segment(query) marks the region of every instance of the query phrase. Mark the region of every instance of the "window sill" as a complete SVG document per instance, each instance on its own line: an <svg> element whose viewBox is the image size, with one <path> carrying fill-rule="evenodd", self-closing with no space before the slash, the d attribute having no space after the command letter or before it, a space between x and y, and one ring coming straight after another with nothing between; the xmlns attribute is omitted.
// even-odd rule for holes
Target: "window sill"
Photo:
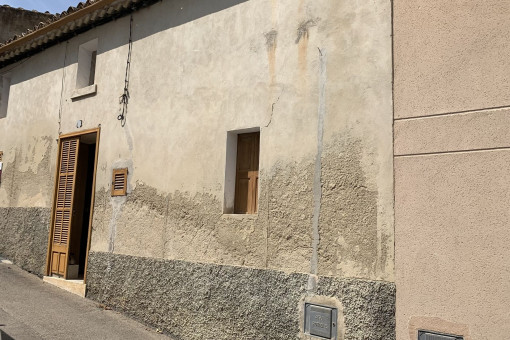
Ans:
<svg viewBox="0 0 510 340"><path fill-rule="evenodd" d="M83 88L77 89L72 93L71 98L73 100L75 100L83 97L88 96L95 94L96 94L97 90L97 84L94 84Z"/></svg>

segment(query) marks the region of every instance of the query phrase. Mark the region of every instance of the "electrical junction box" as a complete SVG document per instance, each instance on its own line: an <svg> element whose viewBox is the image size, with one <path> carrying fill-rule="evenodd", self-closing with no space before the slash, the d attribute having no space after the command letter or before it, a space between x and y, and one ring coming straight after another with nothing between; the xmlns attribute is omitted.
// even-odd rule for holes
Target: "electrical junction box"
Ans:
<svg viewBox="0 0 510 340"><path fill-rule="evenodd" d="M418 334L418 340L463 340L462 336L451 335L436 333L425 331L419 331Z"/></svg>
<svg viewBox="0 0 510 340"><path fill-rule="evenodd" d="M319 339L337 339L337 324L338 312L336 308L306 303L305 304L305 311L304 334L316 337Z"/></svg>

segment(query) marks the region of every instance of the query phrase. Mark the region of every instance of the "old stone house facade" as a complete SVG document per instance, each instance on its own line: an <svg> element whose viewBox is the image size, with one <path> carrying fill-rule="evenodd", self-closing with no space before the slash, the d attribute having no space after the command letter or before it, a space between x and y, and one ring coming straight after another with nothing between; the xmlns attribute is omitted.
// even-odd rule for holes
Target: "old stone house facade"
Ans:
<svg viewBox="0 0 510 340"><path fill-rule="evenodd" d="M47 281L105 304L159 328L175 339L439 339L501 339L508 324L508 247L489 252L490 245L508 241L506 202L508 190L505 171L506 101L501 70L507 63L495 53L507 47L500 40L503 5L475 1L478 5L432 1L422 8L418 1L376 1L368 3L332 0L161 0L99 0L82 3L0 46L0 75L3 81L0 117L0 254ZM487 288L502 291L494 299L485 293L469 303L468 295ZM483 38L488 40L483 57L474 53ZM495 232L478 235L482 221ZM481 11L485 14L475 26L472 21ZM462 44L466 31L471 32L469 42ZM464 70L477 70L477 76Z"/></svg>

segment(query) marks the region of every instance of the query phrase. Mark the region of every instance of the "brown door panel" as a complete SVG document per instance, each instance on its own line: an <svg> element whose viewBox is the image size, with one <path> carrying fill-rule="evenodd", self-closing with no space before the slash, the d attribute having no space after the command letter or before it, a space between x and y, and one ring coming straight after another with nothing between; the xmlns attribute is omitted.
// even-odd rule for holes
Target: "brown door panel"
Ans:
<svg viewBox="0 0 510 340"><path fill-rule="evenodd" d="M58 182L57 197L55 209L54 222L52 226L53 237L52 244L51 270L52 274L62 275L65 279L67 275L67 266L69 247L73 215L73 204L75 192L77 167L79 147L79 138L71 138L62 141L60 160L58 175Z"/></svg>

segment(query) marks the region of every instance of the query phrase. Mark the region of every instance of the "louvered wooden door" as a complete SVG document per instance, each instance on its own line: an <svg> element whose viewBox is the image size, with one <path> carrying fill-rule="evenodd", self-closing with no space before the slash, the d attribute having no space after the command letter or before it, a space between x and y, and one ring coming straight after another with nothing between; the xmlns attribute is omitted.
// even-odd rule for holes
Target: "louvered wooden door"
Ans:
<svg viewBox="0 0 510 340"><path fill-rule="evenodd" d="M61 275L66 279L69 248L69 241L71 233L71 223L73 216L73 206L76 178L79 144L79 138L73 138L62 141L61 145L60 162L58 174L58 185L53 228L52 250L51 257L51 273Z"/></svg>

